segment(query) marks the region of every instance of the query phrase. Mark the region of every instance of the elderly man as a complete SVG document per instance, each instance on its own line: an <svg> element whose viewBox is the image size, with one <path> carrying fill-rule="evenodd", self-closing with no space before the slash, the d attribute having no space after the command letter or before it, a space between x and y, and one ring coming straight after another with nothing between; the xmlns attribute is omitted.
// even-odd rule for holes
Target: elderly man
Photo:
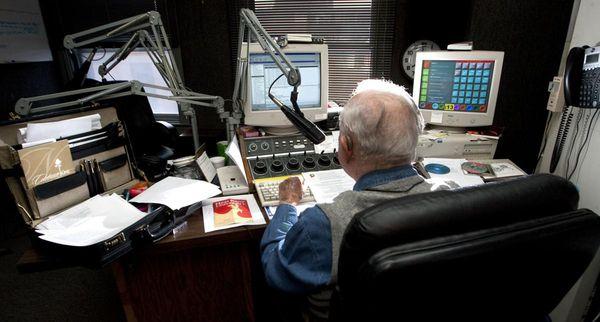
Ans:
<svg viewBox="0 0 600 322"><path fill-rule="evenodd" d="M353 190L342 193L330 204L321 204L307 209L298 216L295 206L303 196L301 182L296 178L290 178L281 183L279 188L280 204L261 241L262 261L267 281L270 286L286 293L309 294L336 282L339 251L345 229L354 215L362 210L385 201L409 194L427 192L433 190L433 185L417 174L411 163L415 158L418 135L422 132L423 122L420 112L409 95L402 87L382 80L365 80L358 85L353 96L347 103L341 116L338 157L345 172L356 180Z"/></svg>

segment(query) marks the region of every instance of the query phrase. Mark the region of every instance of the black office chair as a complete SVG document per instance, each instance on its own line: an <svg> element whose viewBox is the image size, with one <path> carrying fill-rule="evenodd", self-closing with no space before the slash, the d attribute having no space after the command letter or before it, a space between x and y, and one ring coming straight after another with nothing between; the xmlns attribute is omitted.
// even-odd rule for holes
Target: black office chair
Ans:
<svg viewBox="0 0 600 322"><path fill-rule="evenodd" d="M535 175L529 177L453 191L441 191L404 197L368 209L356 215L346 231L340 251L338 285L332 301L331 321L517 321L542 322L582 274L596 253L600 239L600 217L586 209L577 210L578 192L569 181L550 175Z"/></svg>
<svg viewBox="0 0 600 322"><path fill-rule="evenodd" d="M110 103L116 107L118 116L126 128L131 145L130 148L137 165L146 175L149 180L154 181L160 180L165 174L166 163L168 159L174 158L176 154L175 148L179 134L176 128L168 122L156 121L147 97L136 95L131 95L113 99Z"/></svg>

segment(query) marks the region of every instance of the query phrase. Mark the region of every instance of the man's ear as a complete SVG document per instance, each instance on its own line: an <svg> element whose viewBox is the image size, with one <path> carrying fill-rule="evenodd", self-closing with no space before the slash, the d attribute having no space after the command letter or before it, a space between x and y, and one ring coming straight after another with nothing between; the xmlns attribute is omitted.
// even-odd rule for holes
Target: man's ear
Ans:
<svg viewBox="0 0 600 322"><path fill-rule="evenodd" d="M341 148L344 149L345 154L350 158L353 154L353 144L352 139L350 136L346 135L343 135L339 137L340 143Z"/></svg>

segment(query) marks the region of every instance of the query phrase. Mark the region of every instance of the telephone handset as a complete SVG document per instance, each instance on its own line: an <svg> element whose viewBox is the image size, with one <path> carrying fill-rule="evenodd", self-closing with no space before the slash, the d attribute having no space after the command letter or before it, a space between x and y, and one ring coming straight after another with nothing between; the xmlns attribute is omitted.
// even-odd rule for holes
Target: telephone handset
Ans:
<svg viewBox="0 0 600 322"><path fill-rule="evenodd" d="M584 47L575 47L571 49L567 58L564 87L565 93L565 102L567 106L574 106L582 108L600 108L600 46L594 47L582 46Z"/></svg>
<svg viewBox="0 0 600 322"><path fill-rule="evenodd" d="M550 172L554 172L558 164L568 133L573 116L573 111L572 106L583 108L600 108L600 46L594 47L584 46L582 47L575 47L570 50L567 59L564 80L564 91L566 108L564 109L553 152L549 168Z"/></svg>

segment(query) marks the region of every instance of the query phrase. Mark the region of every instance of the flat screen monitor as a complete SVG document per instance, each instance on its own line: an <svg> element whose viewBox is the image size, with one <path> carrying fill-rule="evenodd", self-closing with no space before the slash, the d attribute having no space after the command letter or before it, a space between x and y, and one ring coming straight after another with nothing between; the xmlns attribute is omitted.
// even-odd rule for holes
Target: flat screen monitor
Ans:
<svg viewBox="0 0 600 322"><path fill-rule="evenodd" d="M290 128L292 125L277 106L272 102L268 95L269 87L282 73L270 55L264 52L258 43L251 43L248 49L248 63L246 85L246 98L243 104L244 116L244 124L272 128ZM327 119L328 81L328 49L326 44L290 44L281 49L291 62L300 70L301 84L298 89L298 96L297 103L307 119L314 122ZM293 87L287 84L287 77L283 76L273 84L271 93L291 108L290 95Z"/></svg>
<svg viewBox="0 0 600 322"><path fill-rule="evenodd" d="M413 87L413 98L421 111L427 124L455 127L475 127L492 125L494 116L504 54L503 52L485 51L434 51L430 52L418 52L416 58L415 75Z"/></svg>

